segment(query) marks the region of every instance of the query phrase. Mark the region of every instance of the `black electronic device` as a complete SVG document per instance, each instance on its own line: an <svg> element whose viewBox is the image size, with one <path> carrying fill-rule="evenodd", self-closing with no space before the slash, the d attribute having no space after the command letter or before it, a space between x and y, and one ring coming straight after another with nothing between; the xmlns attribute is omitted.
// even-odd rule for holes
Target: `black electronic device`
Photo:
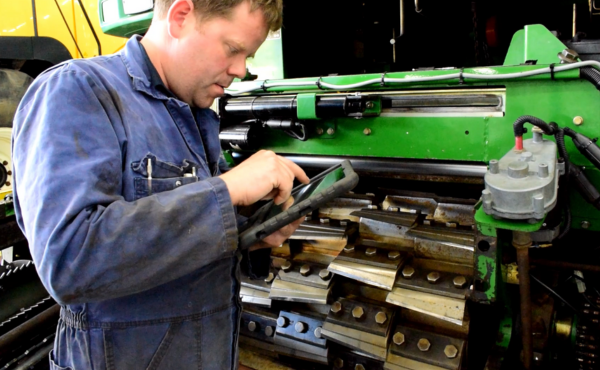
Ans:
<svg viewBox="0 0 600 370"><path fill-rule="evenodd" d="M353 189L358 184L358 176L354 171L349 161L345 160L321 173L310 180L310 184L304 184L292 189L291 195L295 202L289 209L283 210L281 205L275 205L272 200L263 206L240 227L239 243L240 249L245 249L285 226L319 208L329 201Z"/></svg>

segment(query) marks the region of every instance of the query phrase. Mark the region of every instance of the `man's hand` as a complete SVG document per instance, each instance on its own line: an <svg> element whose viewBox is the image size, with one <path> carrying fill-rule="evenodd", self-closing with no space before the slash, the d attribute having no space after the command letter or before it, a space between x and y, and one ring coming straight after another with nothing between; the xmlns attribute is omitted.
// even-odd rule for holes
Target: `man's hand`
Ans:
<svg viewBox="0 0 600 370"><path fill-rule="evenodd" d="M250 246L249 251L265 248L273 248L281 246L296 230L304 220L304 217L303 217L283 227L277 231L266 237L254 245ZM291 196L282 206L282 210L286 210L294 204L294 200Z"/></svg>
<svg viewBox="0 0 600 370"><path fill-rule="evenodd" d="M228 172L219 176L225 183L229 191L233 205L250 205L260 200L273 199L276 205L284 203L290 196L293 185L294 178L298 178L300 182L308 184L309 180L305 173L298 165L287 159L277 155L271 151L261 150Z"/></svg>

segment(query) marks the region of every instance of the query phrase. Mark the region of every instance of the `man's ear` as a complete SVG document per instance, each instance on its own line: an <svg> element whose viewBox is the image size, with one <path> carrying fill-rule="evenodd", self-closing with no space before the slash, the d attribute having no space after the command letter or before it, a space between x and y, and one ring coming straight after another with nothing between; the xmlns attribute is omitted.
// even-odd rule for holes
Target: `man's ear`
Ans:
<svg viewBox="0 0 600 370"><path fill-rule="evenodd" d="M169 9L167 16L167 24L169 35L173 38L180 38L185 27L187 25L191 22L195 22L194 9L194 3L190 0L175 0Z"/></svg>

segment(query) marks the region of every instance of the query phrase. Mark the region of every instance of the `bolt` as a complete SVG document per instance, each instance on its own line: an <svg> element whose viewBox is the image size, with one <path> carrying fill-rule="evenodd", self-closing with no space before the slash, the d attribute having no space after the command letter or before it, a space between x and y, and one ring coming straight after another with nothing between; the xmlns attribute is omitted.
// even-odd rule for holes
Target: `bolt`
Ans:
<svg viewBox="0 0 600 370"><path fill-rule="evenodd" d="M345 253L349 253L354 252L355 248L354 245L349 245L345 246L343 250Z"/></svg>
<svg viewBox="0 0 600 370"><path fill-rule="evenodd" d="M322 336L322 327L317 327L314 331L313 333L316 338L321 338Z"/></svg>
<svg viewBox="0 0 600 370"><path fill-rule="evenodd" d="M258 327L257 323L253 321L250 321L248 324L248 330L252 332L256 331Z"/></svg>
<svg viewBox="0 0 600 370"><path fill-rule="evenodd" d="M375 106L374 105L372 101L370 101L366 102L366 105L365 105L367 109L371 109Z"/></svg>
<svg viewBox="0 0 600 370"><path fill-rule="evenodd" d="M364 309L360 306L356 306L352 311L352 316L357 320L361 319L364 315Z"/></svg>
<svg viewBox="0 0 600 370"><path fill-rule="evenodd" d="M399 332L396 332L393 337L393 343L399 346L402 345L405 341L405 337L403 333Z"/></svg>
<svg viewBox="0 0 600 370"><path fill-rule="evenodd" d="M12 175L12 171L7 171L7 175L10 176Z"/></svg>
<svg viewBox="0 0 600 370"><path fill-rule="evenodd" d="M178 180L175 182L175 186L178 187L182 185L182 182Z"/></svg>
<svg viewBox="0 0 600 370"><path fill-rule="evenodd" d="M568 63L572 63L577 62L578 57L579 59L579 54L575 51L571 49L564 49L564 50L558 53L558 55L557 55L561 62L561 64Z"/></svg>
<svg viewBox="0 0 600 370"><path fill-rule="evenodd" d="M591 225L589 221L582 221L581 224L581 228L586 229L588 229L590 226Z"/></svg>
<svg viewBox="0 0 600 370"><path fill-rule="evenodd" d="M381 311L377 313L375 317L376 322L381 325L385 324L385 323L387 320L387 315L382 311Z"/></svg>
<svg viewBox="0 0 600 370"><path fill-rule="evenodd" d="M583 119L581 116L577 116L573 118L573 123L578 126L582 125L584 120Z"/></svg>
<svg viewBox="0 0 600 370"><path fill-rule="evenodd" d="M332 128L328 128L327 130L327 134L329 135L333 135L335 132L336 131Z"/></svg>
<svg viewBox="0 0 600 370"><path fill-rule="evenodd" d="M458 353L458 349L453 345L447 345L444 350L444 352L447 358L452 359L457 357Z"/></svg>
<svg viewBox="0 0 600 370"><path fill-rule="evenodd" d="M377 249L375 248L370 247L366 249L365 253L366 255L371 257L372 256L376 255L377 251Z"/></svg>
<svg viewBox="0 0 600 370"><path fill-rule="evenodd" d="M412 266L408 266L408 265L404 267L402 271L402 274L405 279L411 279L415 272L414 268Z"/></svg>
<svg viewBox="0 0 600 370"><path fill-rule="evenodd" d="M286 272L288 272L290 271L292 267L292 263L289 261L287 261L282 264L281 269Z"/></svg>
<svg viewBox="0 0 600 370"><path fill-rule="evenodd" d="M343 308L341 302L337 301L331 305L331 312L336 315L341 313Z"/></svg>
<svg viewBox="0 0 600 370"><path fill-rule="evenodd" d="M304 264L300 269L300 274L303 276L308 276L310 274L311 270L311 269L310 265L306 264Z"/></svg>
<svg viewBox="0 0 600 370"><path fill-rule="evenodd" d="M348 221L347 220L343 220L341 221L340 222L340 226L346 226L348 225Z"/></svg>
<svg viewBox="0 0 600 370"><path fill-rule="evenodd" d="M340 358L336 358L334 361L334 367L338 369L341 369L344 365L344 361Z"/></svg>
<svg viewBox="0 0 600 370"><path fill-rule="evenodd" d="M366 128L363 130L363 134L367 136L369 136L371 134L371 130L370 128Z"/></svg>
<svg viewBox="0 0 600 370"><path fill-rule="evenodd" d="M308 328L306 323L301 322L297 322L294 327L296 332L301 333L302 333L306 332Z"/></svg>
<svg viewBox="0 0 600 370"><path fill-rule="evenodd" d="M429 350L431 346L431 344L428 339L422 338L418 341L417 345L419 350L423 352L425 352Z"/></svg>
<svg viewBox="0 0 600 370"><path fill-rule="evenodd" d="M288 326L289 324L289 320L287 317L281 316L277 319L277 325L284 328Z"/></svg>
<svg viewBox="0 0 600 370"><path fill-rule="evenodd" d="M8 180L6 183L5 181L5 186L10 186L11 184Z"/></svg>
<svg viewBox="0 0 600 370"><path fill-rule="evenodd" d="M272 337L274 334L274 327L272 326L267 326L265 329L265 333L268 337Z"/></svg>
<svg viewBox="0 0 600 370"><path fill-rule="evenodd" d="M433 271L435 272L432 272L427 275L427 279L431 284L435 284L440 278L440 276L439 272Z"/></svg>
<svg viewBox="0 0 600 370"><path fill-rule="evenodd" d="M319 276L322 280L326 281L330 279L331 277L331 272L327 269L321 269L319 273Z"/></svg>
<svg viewBox="0 0 600 370"><path fill-rule="evenodd" d="M464 288L467 282L465 277L463 276L457 276L453 279L453 283L456 288Z"/></svg>
<svg viewBox="0 0 600 370"><path fill-rule="evenodd" d="M329 224L330 222L331 221L327 218L321 218L320 221L321 224Z"/></svg>
<svg viewBox="0 0 600 370"><path fill-rule="evenodd" d="M274 275L271 271L266 279L265 277L265 283L270 284L273 282L275 276Z"/></svg>
<svg viewBox="0 0 600 370"><path fill-rule="evenodd" d="M400 252L396 251L390 251L388 254L388 258L391 260L396 260L400 258Z"/></svg>
<svg viewBox="0 0 600 370"><path fill-rule="evenodd" d="M356 370L365 370L365 367L361 364L356 364L355 368L353 369Z"/></svg>
<svg viewBox="0 0 600 370"><path fill-rule="evenodd" d="M371 210L377 210L378 208L378 206L376 205L368 205L368 206L367 208Z"/></svg>
<svg viewBox="0 0 600 370"><path fill-rule="evenodd" d="M309 215L307 215L306 217L305 215L304 221L311 221L312 219L313 218Z"/></svg>
<svg viewBox="0 0 600 370"><path fill-rule="evenodd" d="M323 129L320 127L319 126L316 130L316 131L318 135L322 135L323 133Z"/></svg>
<svg viewBox="0 0 600 370"><path fill-rule="evenodd" d="M8 160L7 162L6 160L1 163L6 166L7 164L8 166Z"/></svg>

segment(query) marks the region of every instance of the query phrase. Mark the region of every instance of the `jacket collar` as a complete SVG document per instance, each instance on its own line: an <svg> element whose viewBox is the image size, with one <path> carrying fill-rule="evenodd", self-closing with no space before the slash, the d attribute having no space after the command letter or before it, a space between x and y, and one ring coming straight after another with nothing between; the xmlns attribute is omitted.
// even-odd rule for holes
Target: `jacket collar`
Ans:
<svg viewBox="0 0 600 370"><path fill-rule="evenodd" d="M128 41L125 47L120 53L121 58L132 81L132 85L134 89L145 93L157 99L165 100L169 98L164 92L159 90L152 82L152 72L149 67L145 50L142 49L143 47L140 43L142 36L138 35L133 35Z"/></svg>

